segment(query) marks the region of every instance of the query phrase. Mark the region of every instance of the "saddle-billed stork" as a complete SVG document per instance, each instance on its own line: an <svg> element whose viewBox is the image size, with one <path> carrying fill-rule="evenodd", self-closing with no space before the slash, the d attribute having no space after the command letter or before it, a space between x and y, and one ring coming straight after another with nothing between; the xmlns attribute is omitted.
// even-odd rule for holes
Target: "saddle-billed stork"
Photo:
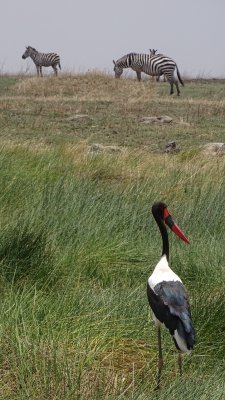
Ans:
<svg viewBox="0 0 225 400"><path fill-rule="evenodd" d="M162 248L162 256L148 280L147 287L147 295L149 304L153 312L153 316L158 332L158 345L159 351L158 366L157 389L159 389L160 385L161 374L163 366L163 361L161 341L161 324L165 324L173 338L175 345L179 352L178 357L178 363L180 374L182 374L182 363L181 352L190 353L195 343L195 335L187 293L181 279L173 272L168 263L169 259L169 243L166 225L180 238L187 243L190 243L182 231L173 220L166 206L163 202L158 202L153 204L152 208L152 212L161 233L163 245Z"/></svg>

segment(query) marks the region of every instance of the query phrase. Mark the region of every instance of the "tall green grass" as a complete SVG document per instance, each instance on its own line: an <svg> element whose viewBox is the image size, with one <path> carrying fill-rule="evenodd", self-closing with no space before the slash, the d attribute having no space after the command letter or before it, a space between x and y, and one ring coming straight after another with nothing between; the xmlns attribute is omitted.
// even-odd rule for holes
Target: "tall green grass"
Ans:
<svg viewBox="0 0 225 400"><path fill-rule="evenodd" d="M0 152L0 225L0 274L1 296L0 319L1 324L0 381L0 399L80 399L85 400L112 399L224 399L225 320L224 213L225 183L224 158L208 158L186 152L173 157L131 151L115 155L91 155L85 146L78 148L64 148L34 152L21 148L2 148ZM172 268L181 276L189 292L194 322L197 333L197 344L191 356L184 358L184 376L178 377L177 354L168 332L163 333L163 342L165 362L160 393L154 392L157 364L157 339L146 298L146 282L161 254L161 238L150 212L151 204L157 200L164 200L191 242L189 247L170 235Z"/></svg>

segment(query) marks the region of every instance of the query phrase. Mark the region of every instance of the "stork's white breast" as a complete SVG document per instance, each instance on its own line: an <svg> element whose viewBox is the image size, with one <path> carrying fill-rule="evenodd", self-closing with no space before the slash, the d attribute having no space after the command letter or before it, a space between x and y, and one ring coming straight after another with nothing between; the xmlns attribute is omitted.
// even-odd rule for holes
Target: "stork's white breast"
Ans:
<svg viewBox="0 0 225 400"><path fill-rule="evenodd" d="M157 284L162 282L165 281L178 281L182 283L182 282L178 275L174 273L170 267L169 267L167 259L165 255L163 255L158 263L155 268L152 274L148 279L148 283L151 289L154 290L154 288Z"/></svg>

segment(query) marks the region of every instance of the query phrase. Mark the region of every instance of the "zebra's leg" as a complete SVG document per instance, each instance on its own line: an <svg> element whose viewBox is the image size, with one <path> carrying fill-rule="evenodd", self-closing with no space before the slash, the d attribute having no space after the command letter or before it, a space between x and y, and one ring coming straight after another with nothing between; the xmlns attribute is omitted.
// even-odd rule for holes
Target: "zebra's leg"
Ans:
<svg viewBox="0 0 225 400"><path fill-rule="evenodd" d="M179 87L177 80L174 81L177 91L177 96L180 96L180 92Z"/></svg>
<svg viewBox="0 0 225 400"><path fill-rule="evenodd" d="M137 76L137 80L140 81L141 81L141 71L136 71Z"/></svg>
<svg viewBox="0 0 225 400"><path fill-rule="evenodd" d="M36 66L37 73L37 77L39 77L39 66Z"/></svg>
<svg viewBox="0 0 225 400"><path fill-rule="evenodd" d="M54 71L55 76L57 76L57 69L56 65L52 65L52 67Z"/></svg>
<svg viewBox="0 0 225 400"><path fill-rule="evenodd" d="M179 97L180 93L178 82L174 77L171 77L169 80L167 77L168 82L170 83L171 89L170 94L173 94L174 93L173 88L174 83L175 85L177 90L177 94Z"/></svg>
<svg viewBox="0 0 225 400"><path fill-rule="evenodd" d="M174 81L173 80L169 80L170 86L171 87L170 91L170 95L172 95L174 92L173 87Z"/></svg>
<svg viewBox="0 0 225 400"><path fill-rule="evenodd" d="M42 72L42 66L40 66L40 76L43 77Z"/></svg>

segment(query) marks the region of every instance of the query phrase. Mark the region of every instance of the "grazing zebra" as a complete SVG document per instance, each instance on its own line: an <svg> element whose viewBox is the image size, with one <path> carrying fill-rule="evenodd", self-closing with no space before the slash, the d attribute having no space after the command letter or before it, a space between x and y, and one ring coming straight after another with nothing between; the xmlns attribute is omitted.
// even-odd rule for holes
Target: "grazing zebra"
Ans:
<svg viewBox="0 0 225 400"><path fill-rule="evenodd" d="M136 53L132 52L132 53L127 54L122 57L116 61L114 60L113 59L114 67L115 77L119 79L123 72L123 68L130 68L134 70L136 72L138 81L141 81L141 69L138 61L137 65L136 62L138 54L139 53Z"/></svg>
<svg viewBox="0 0 225 400"><path fill-rule="evenodd" d="M181 84L184 85L180 75L178 67L174 60L166 56L155 55L151 57L147 54L131 53L114 62L114 67L115 77L118 78L123 74L123 68L131 67L137 73L137 77L141 77L141 72L154 76L160 76L164 74L171 87L170 94L173 94L173 85L175 84L177 90L177 94L179 97L180 92L177 79L174 77L174 72L176 68L178 78Z"/></svg>
<svg viewBox="0 0 225 400"><path fill-rule="evenodd" d="M140 68L141 68L139 60L135 57L138 56L140 56L140 54L132 52L132 53L127 54L122 57L116 61L114 60L113 59L115 76L117 78L119 78L123 72L123 68L130 68L136 72L138 81L141 81L141 73ZM155 54L157 50L152 49L151 52L149 57L150 57ZM159 80L159 77L157 77L157 80Z"/></svg>
<svg viewBox="0 0 225 400"><path fill-rule="evenodd" d="M42 66L47 67L51 66L53 69L56 76L57 76L57 64L61 70L60 59L59 55L58 55L54 53L42 53L38 52L34 47L28 46L25 52L22 56L23 59L26 59L27 57L31 57L36 66L37 72L37 76L43 76L42 73Z"/></svg>

